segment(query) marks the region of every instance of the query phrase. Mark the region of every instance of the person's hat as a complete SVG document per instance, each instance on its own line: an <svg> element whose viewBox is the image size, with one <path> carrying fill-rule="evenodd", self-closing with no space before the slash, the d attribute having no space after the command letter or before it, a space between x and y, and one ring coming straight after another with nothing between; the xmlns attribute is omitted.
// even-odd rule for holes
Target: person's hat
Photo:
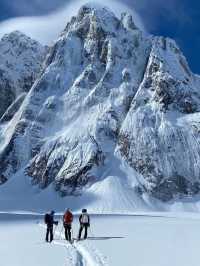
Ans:
<svg viewBox="0 0 200 266"><path fill-rule="evenodd" d="M82 213L86 213L87 211L87 209L82 209Z"/></svg>

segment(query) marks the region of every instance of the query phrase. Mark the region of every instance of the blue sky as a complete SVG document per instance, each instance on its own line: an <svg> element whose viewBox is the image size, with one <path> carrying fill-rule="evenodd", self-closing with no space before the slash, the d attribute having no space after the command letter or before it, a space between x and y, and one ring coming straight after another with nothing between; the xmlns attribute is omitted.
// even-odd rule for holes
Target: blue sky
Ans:
<svg viewBox="0 0 200 266"><path fill-rule="evenodd" d="M200 73L200 57L199 53L200 47L200 1L195 0L191 1L187 0L166 0L168 1L160 0L123 0L122 3L126 3L129 7L134 8L141 17L146 29L152 34L168 36L176 40L187 58L190 66L195 73ZM54 10L71 0L16 0L12 1L4 0L0 0L0 19L1 21L8 18L18 16L25 16L46 14L46 13Z"/></svg>
<svg viewBox="0 0 200 266"><path fill-rule="evenodd" d="M179 45L187 58L189 64L193 71L200 74L200 1L192 0L166 0L168 1L160 0L146 0L136 1L126 0L130 5L134 5L136 9L141 16L146 27L150 32L154 34L167 36L171 37L176 40Z"/></svg>

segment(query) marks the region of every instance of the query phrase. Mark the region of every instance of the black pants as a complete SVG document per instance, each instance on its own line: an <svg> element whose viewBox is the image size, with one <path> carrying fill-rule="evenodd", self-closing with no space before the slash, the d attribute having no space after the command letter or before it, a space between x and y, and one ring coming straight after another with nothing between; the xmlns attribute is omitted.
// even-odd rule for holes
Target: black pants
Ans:
<svg viewBox="0 0 200 266"><path fill-rule="evenodd" d="M79 239L81 239L81 235L84 228L85 231L84 234L84 239L88 238L87 237L88 229L88 224L82 224L80 225L79 234Z"/></svg>
<svg viewBox="0 0 200 266"><path fill-rule="evenodd" d="M65 231L65 236L66 240L71 241L71 225L64 225Z"/></svg>
<svg viewBox="0 0 200 266"><path fill-rule="evenodd" d="M46 236L46 242L48 242L49 241L49 237L50 235L50 242L54 241L53 240L53 226L51 227L47 227Z"/></svg>

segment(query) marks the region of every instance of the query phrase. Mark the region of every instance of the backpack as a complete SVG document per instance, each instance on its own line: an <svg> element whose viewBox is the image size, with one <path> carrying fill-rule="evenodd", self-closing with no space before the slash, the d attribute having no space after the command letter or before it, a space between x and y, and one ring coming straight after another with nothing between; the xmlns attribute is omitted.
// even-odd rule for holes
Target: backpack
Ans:
<svg viewBox="0 0 200 266"><path fill-rule="evenodd" d="M63 220L64 224L71 224L73 220L73 216L71 212L66 212L63 217Z"/></svg>
<svg viewBox="0 0 200 266"><path fill-rule="evenodd" d="M89 222L89 218L88 214L82 214L81 219L81 223L86 224L90 223Z"/></svg>
<svg viewBox="0 0 200 266"><path fill-rule="evenodd" d="M45 224L48 224L50 219L50 215L47 213L46 215L45 213L44 220Z"/></svg>

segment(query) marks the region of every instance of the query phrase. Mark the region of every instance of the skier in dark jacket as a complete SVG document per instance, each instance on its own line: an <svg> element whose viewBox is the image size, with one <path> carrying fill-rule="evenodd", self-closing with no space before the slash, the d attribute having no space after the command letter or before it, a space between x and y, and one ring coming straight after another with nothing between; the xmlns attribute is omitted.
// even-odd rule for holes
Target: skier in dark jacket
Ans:
<svg viewBox="0 0 200 266"><path fill-rule="evenodd" d="M79 218L80 226L79 232L79 236L78 238L80 241L81 237L81 236L83 229L85 230L84 235L84 239L87 239L87 235L88 227L90 227L90 218L88 214L86 209L84 209L83 208L82 213Z"/></svg>
<svg viewBox="0 0 200 266"><path fill-rule="evenodd" d="M53 227L54 225L58 225L58 221L54 221L54 216L55 212L54 211L50 211L52 212L50 213L45 214L45 224L47 225L46 238L46 242L52 242L53 240ZM49 234L50 236L50 241L49 238Z"/></svg>
<svg viewBox="0 0 200 266"><path fill-rule="evenodd" d="M69 210L71 209L67 209L64 215L63 216L63 225L65 229L65 236L66 240L70 241L70 243L72 239L71 238L71 232L73 219L73 215L71 211Z"/></svg>

